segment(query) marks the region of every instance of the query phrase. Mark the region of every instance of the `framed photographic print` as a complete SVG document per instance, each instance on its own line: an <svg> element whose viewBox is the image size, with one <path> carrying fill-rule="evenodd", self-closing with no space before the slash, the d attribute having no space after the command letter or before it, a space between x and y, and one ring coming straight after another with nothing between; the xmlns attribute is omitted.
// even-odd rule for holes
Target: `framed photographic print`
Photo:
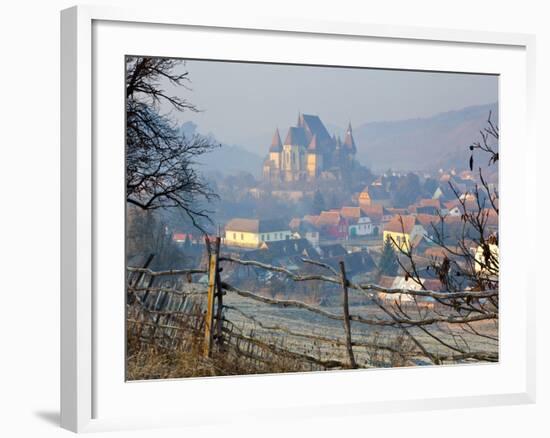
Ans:
<svg viewBox="0 0 550 438"><path fill-rule="evenodd" d="M520 213L535 205L534 145L530 126L533 108L533 40L532 36L273 19L222 18L77 6L62 12L62 426L75 431L201 424L216 414L217 422L277 412L303 416L517 403L534 401L533 288L529 263L520 255L535 245L514 232L534 218ZM210 403L213 395L233 397L223 408Z"/></svg>

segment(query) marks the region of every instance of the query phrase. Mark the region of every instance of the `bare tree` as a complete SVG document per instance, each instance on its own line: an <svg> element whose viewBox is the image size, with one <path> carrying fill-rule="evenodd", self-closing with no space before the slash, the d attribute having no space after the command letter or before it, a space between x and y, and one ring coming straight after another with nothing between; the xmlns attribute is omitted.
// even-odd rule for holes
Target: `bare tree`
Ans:
<svg viewBox="0 0 550 438"><path fill-rule="evenodd" d="M450 218L440 213L438 222L431 224L432 236L427 238L440 250L441 255L423 261L418 257L413 243L403 247L394 243L400 254L398 262L406 277L416 284L421 291L427 291L426 278L428 273L440 281L447 294L430 295L437 305L431 310L426 310L417 297L413 296L414 305L406 307L398 300L385 308L391 317L397 319L412 319L414 314L420 320L439 318L464 322L456 324L415 325L416 336L410 329L405 332L433 362L438 363L448 359L498 361L498 311L499 307L498 292L499 282L498 239L497 227L498 221L498 191L487 182L481 166L477 170L478 181L471 190L462 193L450 182L451 188L458 202L461 214L458 222L453 224L453 232L449 233ZM479 152L489 156L488 167L496 165L499 159L498 150L499 131L497 125L493 124L490 113L487 127L480 132L481 139L470 146L472 153L469 162L470 171L474 169L474 153ZM433 350L438 346L453 353L445 356ZM418 334L422 336L431 342L421 341Z"/></svg>
<svg viewBox="0 0 550 438"><path fill-rule="evenodd" d="M218 147L208 139L199 135L185 136L169 116L161 112L163 105L176 112L199 111L194 105L181 97L173 95L165 91L165 86L187 87L189 78L183 61L164 58L136 57L129 56L126 60L126 188L127 202L145 210L176 207L185 213L198 228L202 230L200 223L202 219L208 219L210 212L202 205L217 197L196 169L196 158Z"/></svg>

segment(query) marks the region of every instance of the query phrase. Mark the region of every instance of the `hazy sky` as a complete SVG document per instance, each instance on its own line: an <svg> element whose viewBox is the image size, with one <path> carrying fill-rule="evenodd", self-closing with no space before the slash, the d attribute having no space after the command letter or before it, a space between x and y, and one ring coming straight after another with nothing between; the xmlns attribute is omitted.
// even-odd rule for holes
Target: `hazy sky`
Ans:
<svg viewBox="0 0 550 438"><path fill-rule="evenodd" d="M187 61L186 66L191 81L189 90L178 90L178 94L195 104L203 112L197 113L172 114L182 122L191 120L199 126L199 131L204 134L213 133L219 141L229 144L241 144L250 149L257 149L252 145L262 142L258 147L263 152L271 140L271 134L275 127L279 127L283 137L289 125L295 123L298 111L319 115L326 124L344 128L350 120L356 126L367 122L424 117L472 105L492 103L498 100L498 81L497 76L328 67L242 63L211 61Z"/></svg>

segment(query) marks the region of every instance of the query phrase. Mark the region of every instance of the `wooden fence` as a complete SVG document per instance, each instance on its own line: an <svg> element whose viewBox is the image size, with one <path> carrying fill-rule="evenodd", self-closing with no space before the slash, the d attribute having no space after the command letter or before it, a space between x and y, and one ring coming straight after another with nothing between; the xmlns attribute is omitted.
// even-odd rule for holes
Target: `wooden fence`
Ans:
<svg viewBox="0 0 550 438"><path fill-rule="evenodd" d="M235 354L256 363L264 363L280 358L302 363L306 369L359 368L373 365L356 359L357 348L361 348L400 358L402 364L412 364L424 359L428 364L472 360L498 361L498 351L455 347L447 341L440 339L426 328L436 325L463 327L485 321L498 321L498 307L493 311L488 310L486 305L473 307L471 303L498 299L498 290L480 291L443 292L426 290L390 289L371 284L365 285L354 284L348 279L344 262L339 262L339 271L319 261L302 259L303 262L317 268L325 273L298 274L283 267L221 255L219 237L213 244L208 243L208 269L194 269L155 271L149 269L152 255L142 267L128 267L127 320L128 330L137 335L141 342L167 349L187 349L191 343L200 340L202 347L200 353L206 359L214 353ZM267 297L229 284L220 277L224 266L233 264L271 271L296 282L320 281L337 285L341 291L342 312L336 313L296 300L284 300ZM337 337L296 331L279 324L270 324L241 309L239 305L224 303L224 297L228 294L264 305L305 310L310 313L342 324L344 337ZM229 318L230 313L252 323L264 333L279 333L280 339L289 338L301 339L306 343L324 344L334 353L333 357L323 357L291 348L283 343L267 339L260 334L245 330ZM351 324L360 324L381 329L395 327L413 346L406 351L398 345L371 339L357 338ZM456 311L456 304L466 300L475 311L435 312L426 310L414 317L405 311L400 299L403 294L417 302L428 298ZM361 294L373 304L385 317L350 314L349 295L351 291ZM422 331L435 338L447 351L443 353L431 351L413 334L413 330ZM208 277L207 284L200 284L192 280L198 274ZM391 306L378 296L397 297Z"/></svg>

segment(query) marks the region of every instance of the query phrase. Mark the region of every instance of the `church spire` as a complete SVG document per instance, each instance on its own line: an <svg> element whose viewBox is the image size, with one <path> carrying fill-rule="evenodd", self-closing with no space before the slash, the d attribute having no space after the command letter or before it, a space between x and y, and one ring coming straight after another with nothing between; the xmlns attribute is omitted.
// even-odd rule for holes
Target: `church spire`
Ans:
<svg viewBox="0 0 550 438"><path fill-rule="evenodd" d="M298 115L296 125L298 127L303 127L303 120L302 115L300 111L298 111Z"/></svg>
<svg viewBox="0 0 550 438"><path fill-rule="evenodd" d="M346 131L344 141L344 145L347 151L352 152L350 153L355 154L357 151L356 145L353 136L351 122L349 122L348 127Z"/></svg>
<svg viewBox="0 0 550 438"><path fill-rule="evenodd" d="M270 148L270 152L281 152L282 150L282 144L278 128L277 128L273 136Z"/></svg>

